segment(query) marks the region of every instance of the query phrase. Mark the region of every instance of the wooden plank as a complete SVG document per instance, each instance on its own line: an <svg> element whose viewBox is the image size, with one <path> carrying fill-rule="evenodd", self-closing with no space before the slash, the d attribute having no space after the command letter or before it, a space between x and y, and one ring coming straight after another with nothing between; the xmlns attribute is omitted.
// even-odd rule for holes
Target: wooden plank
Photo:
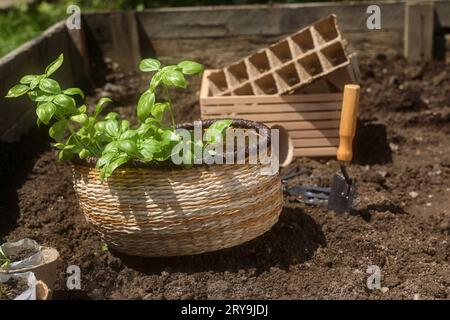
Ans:
<svg viewBox="0 0 450 320"><path fill-rule="evenodd" d="M198 7L169 8L146 10L138 13L138 18L147 36L152 39L173 39L256 35L267 36L277 35L294 32L334 12L338 17L339 25L344 32L351 31L367 31L366 21L368 16L366 12L368 3L351 2L347 3L329 3L280 4L260 5ZM379 6L383 15L382 30L401 30L404 13L404 1L389 2L381 1L372 1L370 4Z"/></svg>
<svg viewBox="0 0 450 320"><path fill-rule="evenodd" d="M208 85L208 80L207 78L212 71L210 70L206 70L203 72L201 85L200 92L200 97L207 97L208 95L208 90L209 92Z"/></svg>
<svg viewBox="0 0 450 320"><path fill-rule="evenodd" d="M339 138L315 138L313 139L293 139L291 140L294 147L300 148L309 147L323 147L334 146L338 146L339 142Z"/></svg>
<svg viewBox="0 0 450 320"><path fill-rule="evenodd" d="M303 103L281 104L268 104L260 105L262 104L243 105L223 106L219 105L211 106L202 106L202 114L213 114L218 115L223 114L238 113L242 114L263 113L275 114L278 113L300 112L317 111L328 111L339 110L341 107L341 102L327 102L321 103Z"/></svg>
<svg viewBox="0 0 450 320"><path fill-rule="evenodd" d="M223 117L232 117L246 119L254 121L263 122L273 122L298 121L325 120L329 120L340 119L341 111L325 111L323 112L315 112L293 113L285 113L263 114L246 114L242 113L228 114L223 114Z"/></svg>
<svg viewBox="0 0 450 320"><path fill-rule="evenodd" d="M85 89L94 87L90 62L90 58L89 53L86 36L86 23L82 18L81 23L81 29L69 29L67 30L69 37L69 42L73 47L70 51L71 55L69 60L72 65L72 69L79 75L74 76L79 80L83 80L83 84Z"/></svg>
<svg viewBox="0 0 450 320"><path fill-rule="evenodd" d="M434 0L434 4L436 9L435 13L439 22L440 27L445 28L450 28L450 2L447 0Z"/></svg>
<svg viewBox="0 0 450 320"><path fill-rule="evenodd" d="M138 66L141 59L141 53L138 30L135 12L129 11L122 12L110 13L110 26L112 35L113 51L113 56L109 58L118 63L123 71L138 71Z"/></svg>
<svg viewBox="0 0 450 320"><path fill-rule="evenodd" d="M266 122L264 123L270 127L276 124L283 126L286 130L304 130L327 129L334 129L339 127L339 120L329 120L325 121L306 121L284 122L281 123L277 122Z"/></svg>
<svg viewBox="0 0 450 320"><path fill-rule="evenodd" d="M428 61L432 59L433 53L434 18L434 4L431 2L420 1L422 2L410 2L406 3L404 27L404 54L407 59L411 61L417 61L421 60Z"/></svg>
<svg viewBox="0 0 450 320"><path fill-rule="evenodd" d="M313 147L311 148L294 148L293 153L294 157L335 157L337 152L337 147Z"/></svg>
<svg viewBox="0 0 450 320"><path fill-rule="evenodd" d="M243 96L233 96L215 97L201 98L200 101L201 105L205 106L218 105L251 104L257 103L260 104L283 103L317 102L335 102L339 101L342 102L342 93L329 93L325 94L315 94L293 95L285 95L281 96L273 95L265 95Z"/></svg>
<svg viewBox="0 0 450 320"><path fill-rule="evenodd" d="M311 130L299 130L297 131L289 130L289 136L291 139L302 138L322 138L326 137L335 138L339 137L339 130L340 129L336 128L335 129L331 129Z"/></svg>

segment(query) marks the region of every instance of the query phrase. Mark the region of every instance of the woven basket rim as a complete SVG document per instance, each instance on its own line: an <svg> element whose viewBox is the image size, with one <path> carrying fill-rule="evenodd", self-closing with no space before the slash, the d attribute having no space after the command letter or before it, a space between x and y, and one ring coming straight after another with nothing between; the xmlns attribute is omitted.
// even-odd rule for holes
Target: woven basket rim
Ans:
<svg viewBox="0 0 450 320"><path fill-rule="evenodd" d="M271 143L270 129L265 124L255 121L240 119L236 119L219 118L215 119L199 120L183 123L176 125L176 129L181 128L189 130L194 128L195 123L201 122L203 127L207 128L216 121L221 120L232 120L231 127L237 129L257 129L260 136L258 144L249 148L248 144L245 145L245 157L248 157L249 153L253 153L257 151L259 145L270 147ZM128 162L121 166L121 168L125 168L132 169L136 168L151 169L167 169L171 170L176 169L186 169L186 166L182 165L175 165L171 160L161 161L152 161L147 163L136 160ZM85 159L78 159L71 160L71 163L76 166L95 167L98 157L89 157ZM203 167L211 167L219 164L207 164L202 162L201 164L194 164L189 168L196 167L194 168ZM236 150L232 152L222 154L225 160L227 156L233 156L235 160L237 157L237 152Z"/></svg>

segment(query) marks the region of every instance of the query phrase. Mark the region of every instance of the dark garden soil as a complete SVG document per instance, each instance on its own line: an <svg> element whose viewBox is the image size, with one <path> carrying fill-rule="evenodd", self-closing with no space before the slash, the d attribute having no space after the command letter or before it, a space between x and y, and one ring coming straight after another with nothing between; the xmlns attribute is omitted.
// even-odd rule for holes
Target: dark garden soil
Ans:
<svg viewBox="0 0 450 320"><path fill-rule="evenodd" d="M26 279L18 278L19 279L13 278L9 278L6 282L0 283L0 300L11 300L15 298L25 291L28 287L28 284Z"/></svg>
<svg viewBox="0 0 450 320"><path fill-rule="evenodd" d="M17 144L0 144L0 209L1 213L0 238L11 241L27 237L37 240L40 244L57 248L61 255L55 298L126 299L249 299L385 299L450 299L450 64L442 62L427 64L408 64L397 55L380 55L361 58L362 94L354 161L347 169L359 182L359 195L355 211L347 216L338 216L322 208L287 203L278 223L266 234L246 244L218 252L186 257L147 259L129 257L102 250L102 241L80 212L72 185L70 164L57 162L44 130L33 130ZM170 51L160 54L164 60L177 61L184 51L208 66L221 66L262 46L262 42L228 45L193 51L189 44L175 41ZM109 83L96 94L110 94L122 105L120 109L131 116L134 112L130 105L140 80L117 74L108 78ZM199 118L198 94L200 79L192 79L189 90L177 94L174 102L178 107L178 122ZM323 177L326 185L339 166L336 160L317 160L302 158L282 171L290 171L297 166ZM79 265L82 273L82 291L70 292L65 289L67 267L72 264ZM382 272L381 290L369 290L366 285L370 265L377 265Z"/></svg>

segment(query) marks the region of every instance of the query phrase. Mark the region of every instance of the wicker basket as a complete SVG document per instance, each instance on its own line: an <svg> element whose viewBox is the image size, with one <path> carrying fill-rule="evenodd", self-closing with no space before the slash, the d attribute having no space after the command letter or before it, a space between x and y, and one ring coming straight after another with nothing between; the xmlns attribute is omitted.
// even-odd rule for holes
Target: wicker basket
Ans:
<svg viewBox="0 0 450 320"><path fill-rule="evenodd" d="M99 171L89 164L77 164L73 165L74 186L79 198L80 206L88 222L94 226L111 248L130 255L143 256L177 256L195 254L217 250L238 245L255 238L269 230L277 221L282 208L282 193L279 175L265 175L261 173L263 164L196 165L191 168L157 168L149 166L131 166L119 169L102 184L99 179ZM270 141L268 128L261 124L249 121L234 120L233 127L256 128ZM203 126L207 127L212 121L203 121Z"/></svg>

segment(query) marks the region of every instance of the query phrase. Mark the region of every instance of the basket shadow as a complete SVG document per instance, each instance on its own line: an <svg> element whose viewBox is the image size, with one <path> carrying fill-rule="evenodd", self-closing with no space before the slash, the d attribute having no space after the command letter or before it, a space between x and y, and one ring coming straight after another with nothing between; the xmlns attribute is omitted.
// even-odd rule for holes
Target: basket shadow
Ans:
<svg viewBox="0 0 450 320"><path fill-rule="evenodd" d="M320 225L300 208L284 208L276 225L269 231L255 239L240 245L218 251L189 256L158 258L146 258L130 256L111 250L111 254L121 259L122 263L128 267L136 270L145 274L159 274L163 271L191 273L214 271L219 272L236 272L242 269L253 269L258 273L268 270L272 267L276 267L287 270L291 265L302 263L312 258L317 248L326 246L326 240Z"/></svg>

